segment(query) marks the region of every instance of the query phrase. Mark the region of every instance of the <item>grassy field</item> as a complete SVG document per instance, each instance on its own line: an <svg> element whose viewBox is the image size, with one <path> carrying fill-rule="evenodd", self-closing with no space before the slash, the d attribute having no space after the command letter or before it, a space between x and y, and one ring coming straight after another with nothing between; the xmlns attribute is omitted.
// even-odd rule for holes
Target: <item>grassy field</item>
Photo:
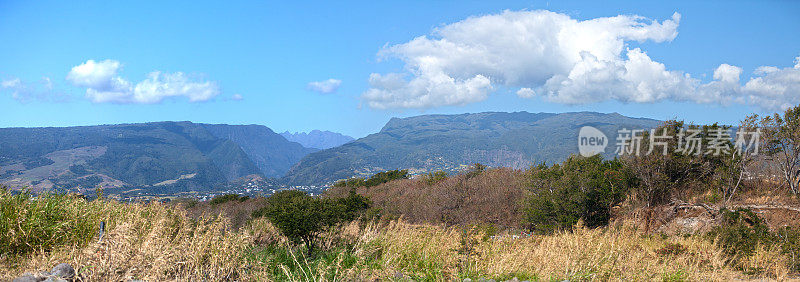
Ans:
<svg viewBox="0 0 800 282"><path fill-rule="evenodd" d="M141 279L152 281L174 280L305 281L364 280L368 279L434 281L469 278L537 280L646 280L673 281L746 279L756 277L782 280L790 277L789 258L774 247L757 246L753 255L734 262L715 241L704 236L666 236L645 234L627 223L592 229L579 226L570 232L532 236L513 231L498 232L493 228L461 225L454 227L408 223L402 219L389 221L352 222L330 230L321 236L320 250L311 258L305 256L302 247L292 247L266 219L251 220L238 230L232 229L226 217L215 215L190 216L182 207L159 204L123 204L110 200L89 201L69 195L44 195L35 197L1 191L2 216L0 220L0 280L10 279L25 272L51 269L57 263L66 262L74 266L83 281ZM97 236L100 220L108 224L102 242Z"/></svg>

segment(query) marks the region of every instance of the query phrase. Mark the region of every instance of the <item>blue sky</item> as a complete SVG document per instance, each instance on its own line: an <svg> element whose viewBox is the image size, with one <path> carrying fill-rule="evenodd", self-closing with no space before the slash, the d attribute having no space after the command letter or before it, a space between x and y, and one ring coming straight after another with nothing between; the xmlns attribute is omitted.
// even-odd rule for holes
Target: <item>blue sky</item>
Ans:
<svg viewBox="0 0 800 282"><path fill-rule="evenodd" d="M579 111L618 112L625 115L661 119L677 117L698 123L715 122L735 123L749 113L769 113L799 101L796 60L800 53L800 2L780 1L741 2L737 1L636 2L486 1L321 2L267 3L257 2L87 1L82 3L47 1L0 1L0 107L0 127L67 126L174 120L187 120L195 122L266 125L278 132L288 131L332 130L359 138L379 130L390 118L424 114L500 111L558 112ZM513 67L515 56L528 54L530 45L514 45L515 31L490 33L487 41L508 40L488 47L477 38L464 38L487 25L507 21L541 17L569 27L575 22L621 16L641 15L636 21L646 26L655 25L642 40L627 32L642 26L624 26L614 30L623 37L624 48L604 61L606 50L591 44L584 54L596 55L569 63L533 56ZM608 62L589 74L595 76L627 70L628 74L602 81L602 87L579 86L567 87L561 74L575 73L577 63ZM626 66L638 54L645 54L647 66L663 65L668 72L646 77ZM466 59L470 53L451 55L450 49L435 47L444 41L482 50L477 57L491 62L478 63ZM110 76L98 76L97 68L73 69L90 61L114 67ZM532 26L527 40L554 30L546 26ZM564 43L544 48L564 55L575 46ZM439 86L441 75L455 80L440 91L416 85ZM92 78L120 78L120 87ZM586 23L580 28L607 30L603 24ZM561 73L544 68L547 62L562 66ZM335 82L315 91L310 82ZM635 88L644 81L658 91ZM515 79L532 72L543 72L537 77ZM561 82L545 85L544 80L553 76ZM765 89L780 89L779 97L766 93ZM680 79L679 83L661 87L663 81ZM426 36L421 44L410 44L418 36ZM518 94L523 87L531 90L531 95ZM117 89L123 98L107 95ZM572 42L585 42L578 34ZM405 77L395 79L393 72Z"/></svg>

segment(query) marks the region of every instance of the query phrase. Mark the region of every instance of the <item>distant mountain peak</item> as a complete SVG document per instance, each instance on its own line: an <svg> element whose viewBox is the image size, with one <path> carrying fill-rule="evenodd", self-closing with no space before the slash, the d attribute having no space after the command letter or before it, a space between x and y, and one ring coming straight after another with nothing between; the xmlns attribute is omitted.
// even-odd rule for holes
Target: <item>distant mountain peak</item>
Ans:
<svg viewBox="0 0 800 282"><path fill-rule="evenodd" d="M355 140L354 138L349 136L338 133L325 130L316 130L316 129L307 133L303 132L296 132L292 133L288 131L279 134L290 141L298 143L308 148L322 149L326 149L340 146L351 141Z"/></svg>

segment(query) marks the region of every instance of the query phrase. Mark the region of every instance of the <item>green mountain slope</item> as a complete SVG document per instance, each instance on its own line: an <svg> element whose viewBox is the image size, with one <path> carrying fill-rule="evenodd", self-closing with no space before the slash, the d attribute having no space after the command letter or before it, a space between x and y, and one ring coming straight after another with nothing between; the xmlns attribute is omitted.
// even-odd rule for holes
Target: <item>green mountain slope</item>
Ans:
<svg viewBox="0 0 800 282"><path fill-rule="evenodd" d="M203 124L203 127L218 138L229 140L239 145L241 148L266 177L282 177L296 163L302 158L310 153L318 151L319 149L307 148L297 143L288 141L282 136L274 132L268 127L260 125L231 125Z"/></svg>
<svg viewBox="0 0 800 282"><path fill-rule="evenodd" d="M287 141L264 126L205 125L188 122L158 122L152 123L55 128L0 128L0 182L15 187L31 187L37 190L69 190L122 187L126 189L136 188L162 192L210 189L218 185L236 180L247 175L261 175L278 176L309 151L298 144ZM269 164L260 166L252 160L259 156L270 156L266 159ZM247 138L220 138L220 131L236 136L246 136ZM270 165L277 167L263 173ZM251 144L268 144L256 148Z"/></svg>
<svg viewBox="0 0 800 282"><path fill-rule="evenodd" d="M651 128L660 123L656 120L631 118L615 114L606 114L586 112L555 114L518 112L512 113L487 112L483 113L451 115L426 115L407 118L393 118L379 132L337 147L310 154L288 172L283 180L294 185L322 184L356 175L366 175L385 170L396 169L410 169L414 172L440 170L456 171L471 163L479 162L487 165L523 168L539 162L559 162L577 151L577 133L582 126L594 126L602 131L613 141L619 128ZM606 155L611 156L615 148L612 142L607 148Z"/></svg>

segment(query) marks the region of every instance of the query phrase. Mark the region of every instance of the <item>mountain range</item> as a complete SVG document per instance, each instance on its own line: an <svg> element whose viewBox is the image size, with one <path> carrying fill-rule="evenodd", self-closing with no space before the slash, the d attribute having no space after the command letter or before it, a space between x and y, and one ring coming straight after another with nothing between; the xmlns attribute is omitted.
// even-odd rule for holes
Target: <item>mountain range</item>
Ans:
<svg viewBox="0 0 800 282"><path fill-rule="evenodd" d="M622 128L645 129L658 126L659 120L626 117L615 113L609 114L590 112L562 113L486 112L482 113L450 115L425 115L406 118L392 118L379 132L337 147L309 154L293 167L283 179L287 183L298 185L327 183L354 176L367 176L380 171L396 169L409 169L413 173L425 172L434 170L457 171L465 169L469 164L478 163L495 167L505 167L524 168L540 162L559 162L578 152L577 139L579 129L584 126L596 127L611 139L617 137L617 130ZM606 147L605 157L613 157L614 145Z"/></svg>
<svg viewBox="0 0 800 282"><path fill-rule="evenodd" d="M291 133L288 131L279 134L291 142L296 142L308 148L323 149L327 149L339 146L354 140L354 138L346 135L329 131L312 130L310 133L300 132Z"/></svg>
<svg viewBox="0 0 800 282"><path fill-rule="evenodd" d="M304 156L317 150L287 140L266 127L259 125L217 125L186 122L156 122L152 123L50 128L0 128L0 183L15 187L28 187L35 190L63 190L68 191L103 187L112 189L121 188L137 188L164 192L190 190L204 190L251 175L279 177Z"/></svg>
<svg viewBox="0 0 800 282"><path fill-rule="evenodd" d="M620 128L645 129L657 126L660 121L591 112L566 113L487 112L481 113L450 115L424 115L406 118L393 118L378 132L356 140L342 134L316 130L309 133L276 133L264 125L236 125L171 122L68 127L26 128L0 128L0 184L45 191L92 191L99 186L114 192L137 190L161 193L208 190L256 179L269 179L267 183L280 183L290 185L322 185L353 176L367 176L383 170L408 169L414 174L438 170L459 171L476 162L490 166L522 168L541 162L558 162L577 152L577 131L584 126L595 126L613 140ZM612 157L614 145L606 148L605 156Z"/></svg>

